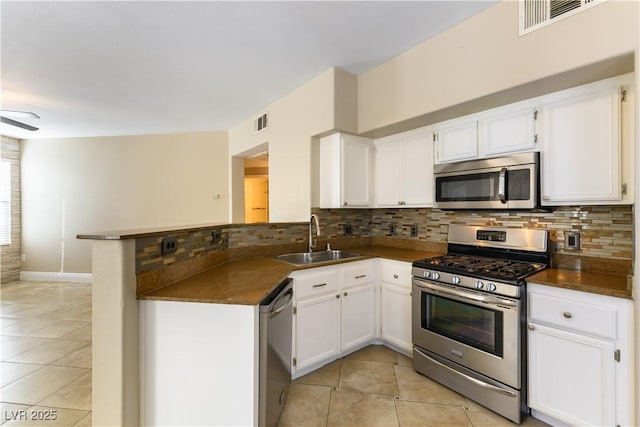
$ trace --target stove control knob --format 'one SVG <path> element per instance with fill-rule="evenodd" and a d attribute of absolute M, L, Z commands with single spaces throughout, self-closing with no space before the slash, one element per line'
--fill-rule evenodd
<path fill-rule="evenodd" d="M 483 289 L 484 287 L 484 283 L 481 281 L 476 281 L 474 285 L 476 289 Z"/>
<path fill-rule="evenodd" d="M 437 272 L 433 272 L 431 276 L 433 280 L 438 280 L 440 278 L 440 274 Z"/>
<path fill-rule="evenodd" d="M 493 292 L 496 290 L 496 285 L 494 283 L 490 283 L 486 285 L 488 286 L 486 287 L 488 291 Z"/>
<path fill-rule="evenodd" d="M 427 279 L 429 279 L 431 276 L 431 272 L 427 270 L 425 270 L 423 274 L 423 277 Z"/>
<path fill-rule="evenodd" d="M 459 277 L 457 276 L 453 276 L 452 278 L 452 282 L 455 286 L 456 285 L 460 284 L 460 280 L 461 281 Z"/>

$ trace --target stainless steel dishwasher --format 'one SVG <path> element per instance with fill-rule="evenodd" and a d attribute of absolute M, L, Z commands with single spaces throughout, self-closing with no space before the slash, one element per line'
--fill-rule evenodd
<path fill-rule="evenodd" d="M 293 279 L 287 278 L 268 296 L 260 303 L 259 333 L 259 426 L 276 426 L 278 422 L 286 400 L 291 378 L 292 343 L 293 285 Z"/>

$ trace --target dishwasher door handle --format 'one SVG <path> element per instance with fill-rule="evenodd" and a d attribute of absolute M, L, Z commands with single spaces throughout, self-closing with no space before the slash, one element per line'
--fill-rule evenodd
<path fill-rule="evenodd" d="M 293 288 L 290 288 L 276 300 L 274 307 L 268 314 L 269 319 L 276 317 L 280 313 L 291 303 L 293 296 Z"/>

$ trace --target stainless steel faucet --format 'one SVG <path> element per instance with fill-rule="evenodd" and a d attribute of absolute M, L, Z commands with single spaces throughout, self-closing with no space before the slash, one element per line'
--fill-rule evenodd
<path fill-rule="evenodd" d="M 309 253 L 312 253 L 316 246 L 317 241 L 317 237 L 320 236 L 321 232 L 320 228 L 319 219 L 317 215 L 312 213 L 310 218 L 309 225 Z M 312 231 L 312 227 L 315 219 L 316 227 L 316 236 L 315 234 L 316 239 L 314 240 Z"/>

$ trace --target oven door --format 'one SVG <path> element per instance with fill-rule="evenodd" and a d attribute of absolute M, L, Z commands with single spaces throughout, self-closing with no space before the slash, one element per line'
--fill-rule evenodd
<path fill-rule="evenodd" d="M 413 281 L 412 312 L 412 325 L 413 341 L 415 345 L 456 363 L 515 388 L 520 390 L 521 382 L 521 337 L 520 300 L 507 298 L 446 285 L 414 277 Z"/>
<path fill-rule="evenodd" d="M 435 182 L 435 207 L 445 209 L 529 209 L 537 207 L 538 195 L 538 173 L 536 164 L 521 165 L 438 173 L 434 174 Z"/>

